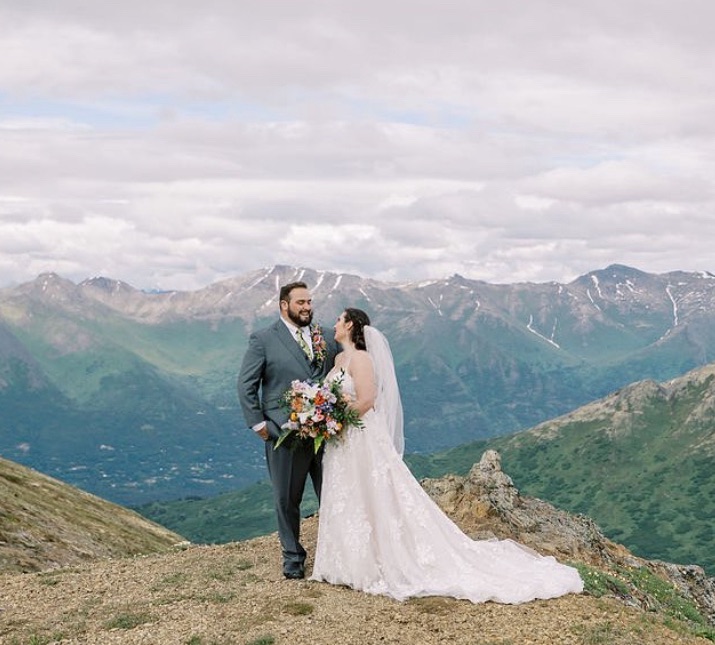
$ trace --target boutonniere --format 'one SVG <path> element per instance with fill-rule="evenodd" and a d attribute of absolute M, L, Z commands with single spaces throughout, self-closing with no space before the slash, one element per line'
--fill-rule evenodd
<path fill-rule="evenodd" d="M 320 366 L 324 362 L 327 352 L 327 344 L 323 335 L 321 326 L 317 324 L 311 324 L 310 328 L 313 353 L 313 359 L 316 364 Z"/>

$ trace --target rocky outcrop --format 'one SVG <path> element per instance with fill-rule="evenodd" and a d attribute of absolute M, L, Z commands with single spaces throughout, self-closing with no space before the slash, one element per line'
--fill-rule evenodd
<path fill-rule="evenodd" d="M 552 555 L 565 562 L 580 562 L 618 577 L 626 570 L 645 569 L 674 586 L 683 597 L 692 600 L 711 625 L 715 625 L 715 579 L 707 577 L 702 567 L 646 560 L 636 556 L 623 546 L 608 539 L 590 518 L 565 512 L 540 499 L 522 496 L 509 476 L 502 471 L 500 454 L 489 449 L 464 477 L 451 475 L 440 479 L 426 479 L 421 482 L 426 491 L 465 532 L 475 539 L 513 539 L 545 555 Z M 629 588 L 625 582 L 621 598 L 627 602 L 648 609 L 660 600 L 646 593 L 641 589 Z"/>

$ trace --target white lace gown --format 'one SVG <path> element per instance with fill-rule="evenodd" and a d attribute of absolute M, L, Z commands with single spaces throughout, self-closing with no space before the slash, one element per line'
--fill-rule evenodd
<path fill-rule="evenodd" d="M 323 464 L 323 478 L 317 547 L 311 579 L 350 587 L 372 594 L 386 595 L 398 600 L 423 596 L 447 596 L 479 603 L 489 601 L 514 604 L 582 592 L 583 584 L 576 569 L 559 563 L 553 557 L 541 555 L 511 540 L 472 540 L 452 522 L 422 488 L 393 446 L 379 413 L 371 410 L 363 416 L 364 428 L 351 428 L 341 440 L 327 443 Z M 355 393 L 350 375 L 344 374 L 343 389 Z"/>

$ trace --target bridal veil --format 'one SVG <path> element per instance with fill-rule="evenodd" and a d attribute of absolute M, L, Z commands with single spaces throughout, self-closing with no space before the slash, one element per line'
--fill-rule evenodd
<path fill-rule="evenodd" d="M 364 331 L 367 352 L 372 358 L 377 390 L 374 408 L 377 413 L 383 415 L 387 425 L 388 433 L 398 454 L 402 455 L 404 451 L 404 440 L 403 413 L 400 395 L 395 372 L 393 356 L 386 338 L 381 332 L 372 326 L 366 324 Z"/>

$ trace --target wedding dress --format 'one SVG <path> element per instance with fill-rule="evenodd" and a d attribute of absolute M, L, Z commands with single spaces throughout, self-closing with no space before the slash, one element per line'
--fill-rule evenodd
<path fill-rule="evenodd" d="M 427 494 L 402 460 L 402 413 L 388 345 L 380 333 L 373 329 L 366 336 L 380 390 L 374 408 L 363 415 L 363 428 L 349 428 L 344 437 L 327 443 L 323 461 L 323 478 L 316 552 L 311 579 L 350 587 L 372 594 L 386 595 L 398 600 L 423 596 L 447 596 L 479 603 L 489 601 L 514 604 L 582 592 L 583 584 L 576 569 L 559 563 L 551 556 L 543 556 L 511 540 L 473 540 L 463 533 Z M 327 378 L 342 378 L 343 389 L 354 396 L 354 386 L 349 373 L 334 369 Z M 385 398 L 385 384 L 379 382 L 385 371 L 390 372 L 388 394 Z M 384 345 L 376 354 L 369 339 L 384 341 Z"/>

